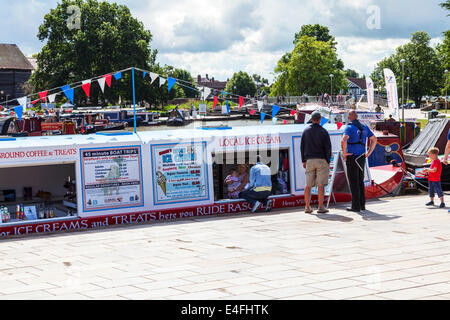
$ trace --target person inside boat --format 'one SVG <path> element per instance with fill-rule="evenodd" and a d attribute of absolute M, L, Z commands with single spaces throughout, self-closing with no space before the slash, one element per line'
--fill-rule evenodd
<path fill-rule="evenodd" d="M 391 113 L 389 116 L 389 119 L 386 120 L 389 122 L 395 122 L 396 121 L 393 117 Z"/>
<path fill-rule="evenodd" d="M 256 164 L 251 168 L 250 173 L 249 183 L 247 189 L 239 193 L 239 197 L 244 199 L 251 204 L 251 210 L 254 214 L 263 203 L 267 211 L 271 211 L 272 201 L 267 199 L 271 194 L 272 189 L 271 172 L 270 168 L 266 164 L 262 163 L 260 155 L 256 155 Z"/>
<path fill-rule="evenodd" d="M 377 140 L 373 133 L 367 125 L 363 124 L 357 119 L 358 115 L 354 109 L 348 113 L 348 118 L 350 122 L 346 127 L 344 133 L 341 143 L 344 159 L 346 163 L 348 179 L 350 185 L 350 189 L 352 197 L 352 206 L 347 208 L 347 211 L 360 212 L 361 210 L 365 210 L 365 188 L 364 183 L 365 169 L 365 161 L 371 154 L 375 148 Z M 370 143 L 369 151 L 366 151 L 366 143 L 368 139 Z"/>

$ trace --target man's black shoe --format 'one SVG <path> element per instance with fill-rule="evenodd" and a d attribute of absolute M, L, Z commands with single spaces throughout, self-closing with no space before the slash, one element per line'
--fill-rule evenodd
<path fill-rule="evenodd" d="M 346 210 L 352 212 L 361 212 L 350 207 L 347 207 Z"/>

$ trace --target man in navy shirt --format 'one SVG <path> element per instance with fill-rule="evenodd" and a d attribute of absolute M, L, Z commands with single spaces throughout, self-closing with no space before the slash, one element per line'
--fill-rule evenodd
<path fill-rule="evenodd" d="M 365 159 L 368 158 L 375 148 L 377 140 L 373 133 L 368 126 L 359 122 L 357 112 L 353 110 L 349 112 L 348 118 L 350 123 L 346 127 L 341 143 L 344 158 L 346 162 L 347 172 L 352 198 L 352 206 L 346 209 L 349 211 L 358 212 L 365 209 L 365 189 L 364 185 L 365 167 Z M 370 142 L 369 152 L 366 152 L 366 143 L 368 139 Z"/>

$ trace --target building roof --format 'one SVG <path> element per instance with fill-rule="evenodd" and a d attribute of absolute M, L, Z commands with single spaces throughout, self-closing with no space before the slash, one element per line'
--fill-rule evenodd
<path fill-rule="evenodd" d="M 359 78 L 347 77 L 348 81 L 350 82 L 349 87 L 355 87 L 355 86 L 360 88 L 361 89 L 365 90 L 366 88 L 366 80 L 363 78 Z"/>
<path fill-rule="evenodd" d="M 23 70 L 31 71 L 34 70 L 33 66 L 20 50 L 17 45 L 13 44 L 0 44 L 0 70 L 4 69 Z"/>
<path fill-rule="evenodd" d="M 34 70 L 36 70 L 38 68 L 37 59 L 32 57 L 29 57 L 27 58 L 31 65 L 32 65 Z"/>

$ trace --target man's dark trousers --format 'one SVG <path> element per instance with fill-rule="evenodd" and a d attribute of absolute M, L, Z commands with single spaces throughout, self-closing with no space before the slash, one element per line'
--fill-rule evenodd
<path fill-rule="evenodd" d="M 347 157 L 346 164 L 347 168 L 347 172 L 350 186 L 350 190 L 352 195 L 352 210 L 359 211 L 365 208 L 365 194 L 364 179 L 365 159 L 365 155 L 358 156 L 352 155 Z M 363 170 L 362 172 L 361 167 Z"/>
<path fill-rule="evenodd" d="M 254 206 L 257 200 L 258 201 L 262 203 L 262 204 L 267 205 L 267 200 L 271 193 L 270 191 L 261 191 L 257 192 L 252 190 L 245 190 L 241 192 L 240 191 L 239 197 L 244 199 L 252 205 L 250 206 Z"/>

